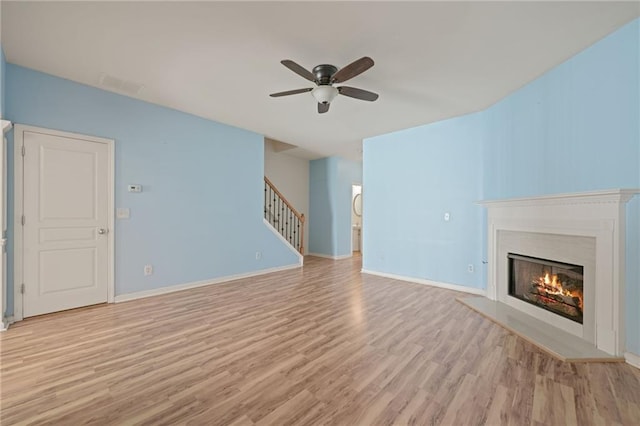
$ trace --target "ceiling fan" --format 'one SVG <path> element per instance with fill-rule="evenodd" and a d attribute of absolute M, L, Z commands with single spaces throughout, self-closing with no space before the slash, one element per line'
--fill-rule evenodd
<path fill-rule="evenodd" d="M 304 78 L 316 84 L 316 87 L 291 90 L 271 94 L 270 97 L 278 97 L 310 92 L 318 102 L 318 113 L 326 113 L 329 109 L 331 101 L 339 94 L 366 101 L 374 101 L 378 98 L 378 94 L 361 89 L 347 86 L 334 87 L 334 84 L 342 83 L 362 73 L 370 68 L 374 65 L 374 61 L 368 57 L 363 57 L 340 69 L 330 64 L 323 64 L 315 66 L 311 72 L 293 61 L 288 59 L 280 61 L 283 65 Z"/>

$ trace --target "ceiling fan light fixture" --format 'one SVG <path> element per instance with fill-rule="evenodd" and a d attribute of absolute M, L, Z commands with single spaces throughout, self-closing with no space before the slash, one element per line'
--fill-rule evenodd
<path fill-rule="evenodd" d="M 329 104 L 337 96 L 338 92 L 337 88 L 327 85 L 319 85 L 313 89 L 311 93 L 318 103 L 325 104 Z"/>

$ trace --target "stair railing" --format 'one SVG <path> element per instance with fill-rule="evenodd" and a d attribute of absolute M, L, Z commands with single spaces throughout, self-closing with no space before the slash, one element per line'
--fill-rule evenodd
<path fill-rule="evenodd" d="M 264 217 L 292 246 L 302 254 L 304 254 L 304 228 L 305 216 L 297 211 L 285 197 L 278 190 L 269 179 L 265 175 L 264 180 Z"/>

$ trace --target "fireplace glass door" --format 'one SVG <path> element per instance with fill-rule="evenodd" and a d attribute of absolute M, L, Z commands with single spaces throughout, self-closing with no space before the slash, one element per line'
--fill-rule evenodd
<path fill-rule="evenodd" d="M 583 320 L 583 266 L 575 265 L 509 253 L 508 257 L 509 271 L 509 295 L 547 310 L 582 324 Z"/>

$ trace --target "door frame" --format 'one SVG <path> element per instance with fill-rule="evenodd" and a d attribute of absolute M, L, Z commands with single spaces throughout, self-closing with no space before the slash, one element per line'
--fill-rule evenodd
<path fill-rule="evenodd" d="M 14 238 L 13 246 L 14 262 L 14 281 L 13 285 L 14 291 L 14 309 L 13 322 L 23 320 L 23 307 L 24 299 L 21 290 L 24 272 L 24 238 L 21 218 L 24 212 L 24 163 L 22 152 L 25 131 L 86 141 L 106 144 L 108 148 L 108 163 L 107 170 L 108 192 L 107 196 L 108 210 L 108 225 L 107 242 L 108 246 L 107 250 L 108 262 L 107 271 L 108 303 L 114 303 L 115 291 L 115 214 L 115 140 L 61 131 L 25 125 L 15 124 L 14 129 L 14 156 L 13 160 L 14 170 L 14 216 L 13 220 Z"/>
<path fill-rule="evenodd" d="M 8 178 L 7 169 L 8 139 L 7 134 L 13 126 L 11 122 L 7 120 L 0 119 L 0 142 L 2 142 L 0 149 L 2 156 L 0 163 L 0 193 L 2 209 L 2 219 L 0 222 L 1 241 L 0 248 L 0 262 L 2 265 L 2 271 L 0 277 L 0 332 L 8 329 L 10 317 L 6 317 L 7 295 L 8 286 L 7 277 L 7 272 L 8 264 L 6 263 L 8 246 L 7 245 L 7 236 L 5 233 L 8 229 L 8 223 L 7 219 L 8 209 Z"/>

